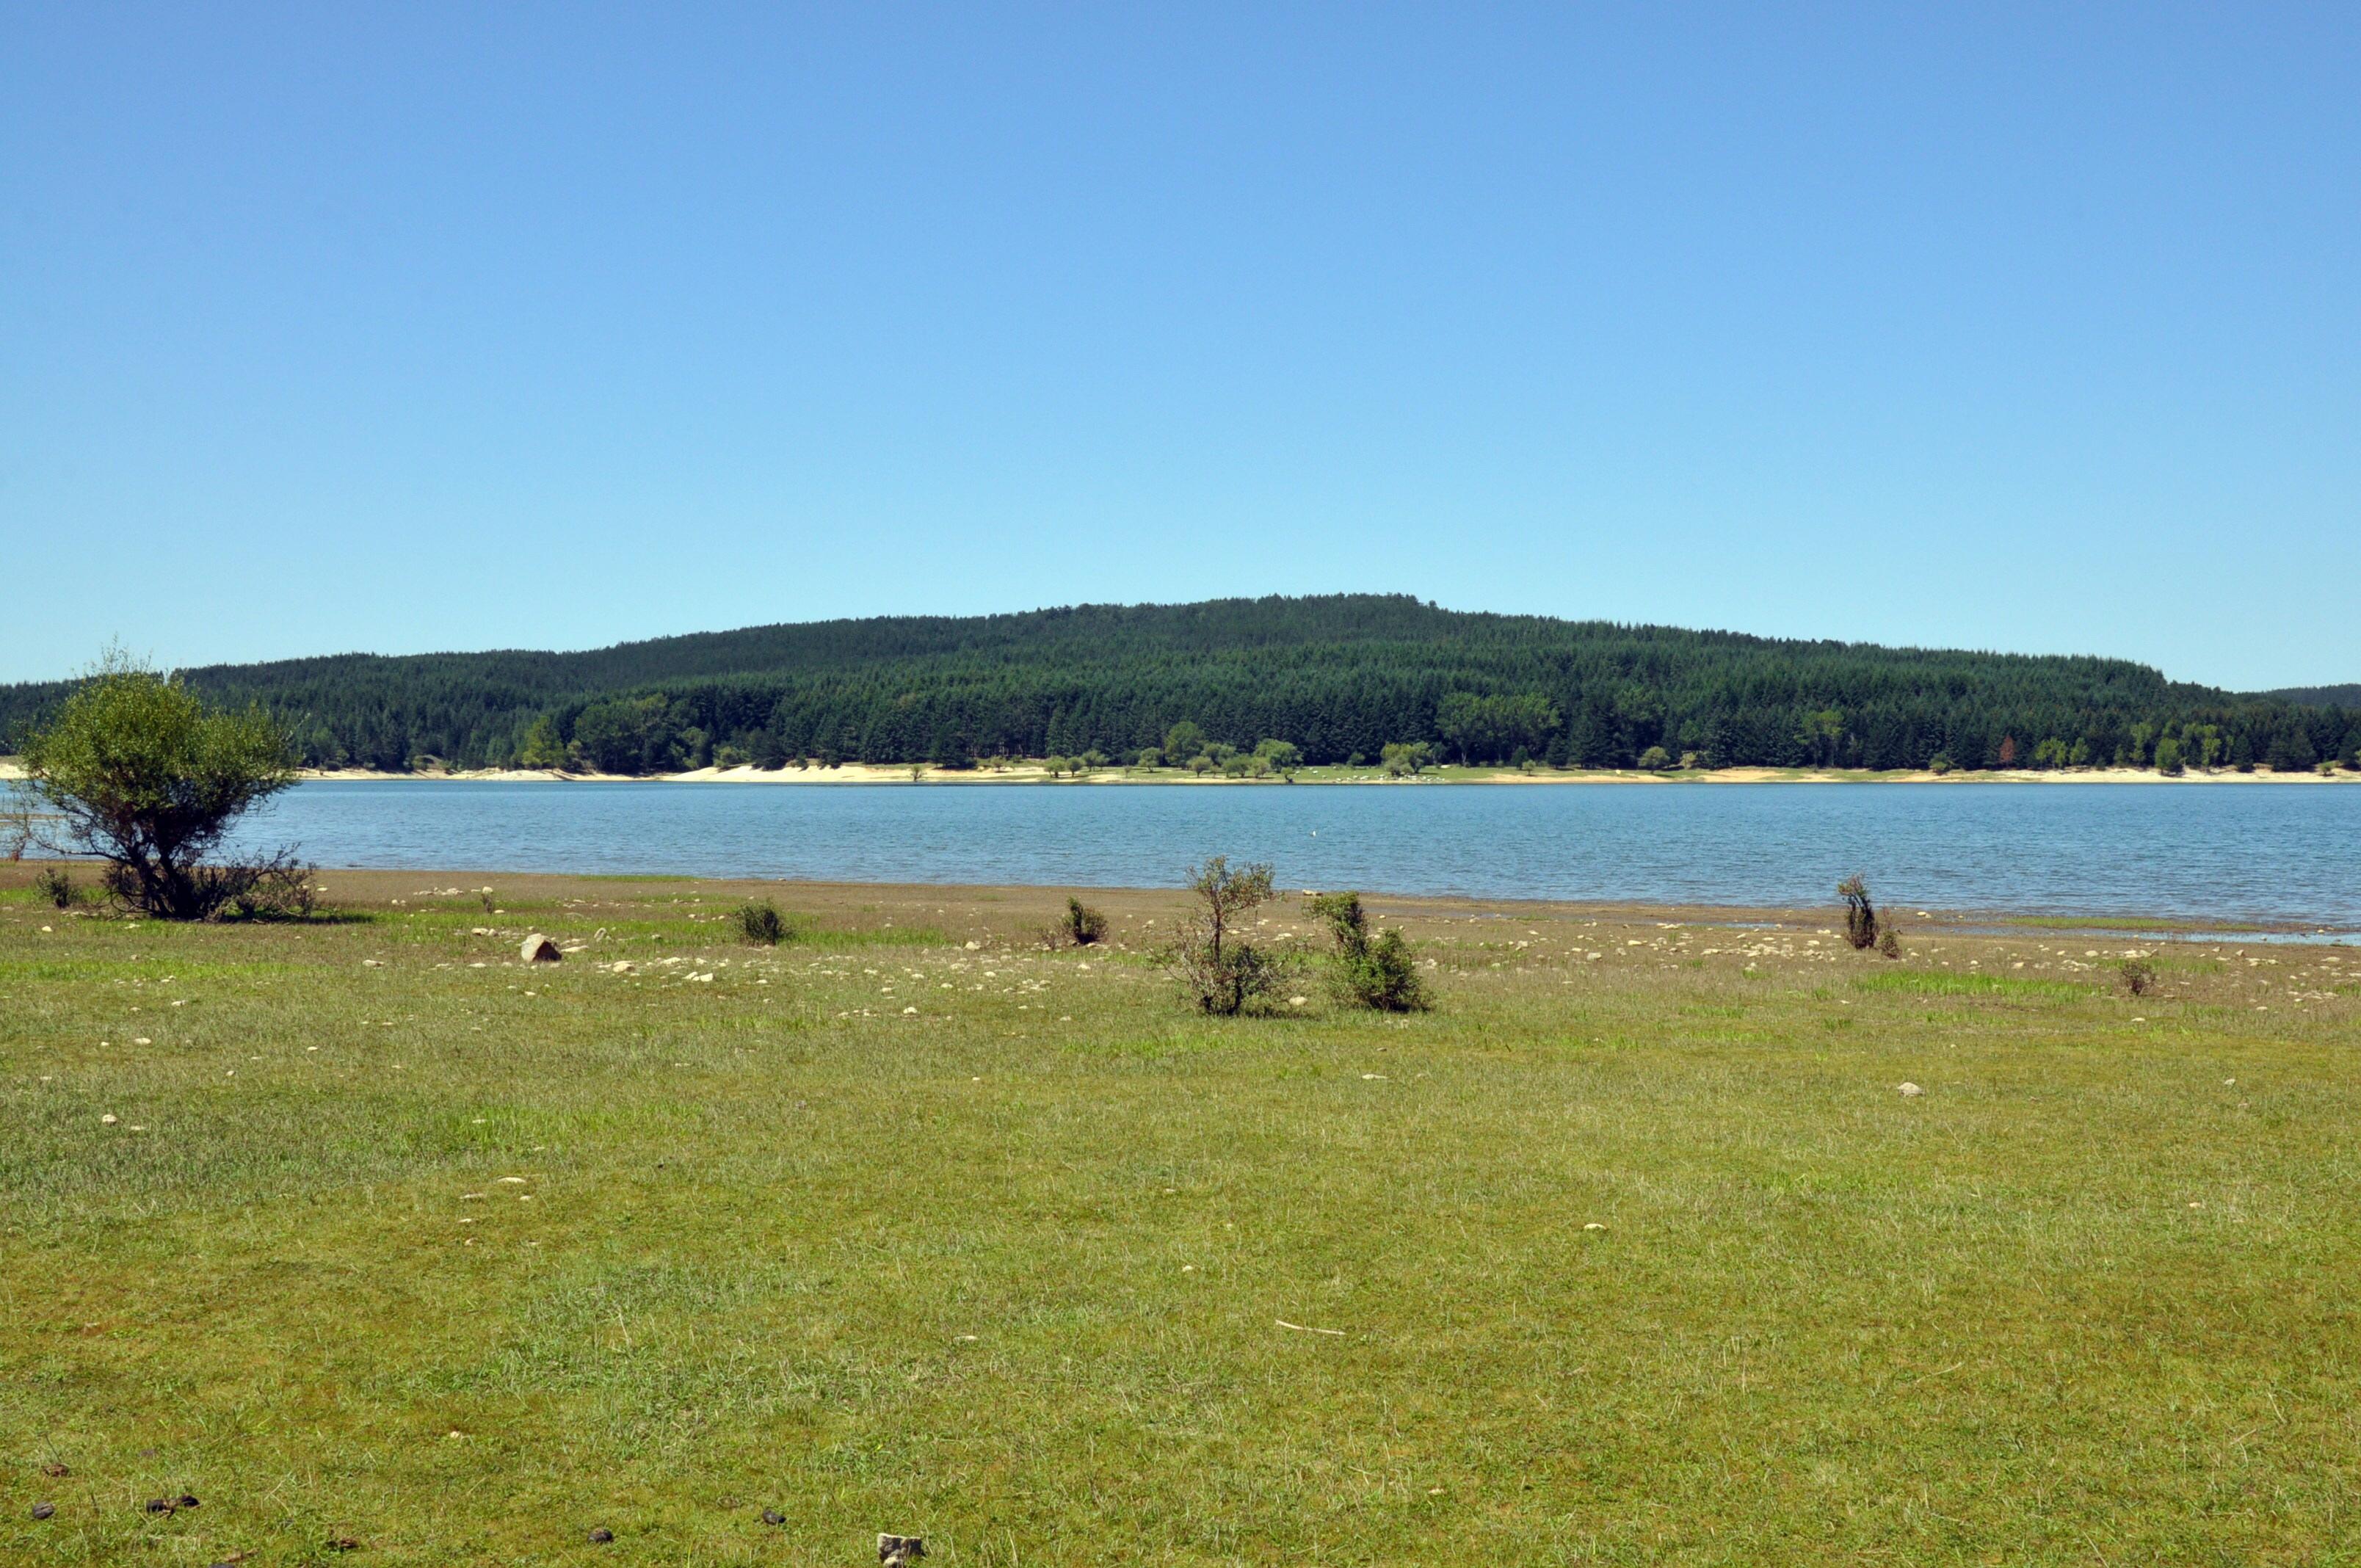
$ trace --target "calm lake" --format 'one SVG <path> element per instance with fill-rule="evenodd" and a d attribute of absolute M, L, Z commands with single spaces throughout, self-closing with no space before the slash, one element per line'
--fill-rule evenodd
<path fill-rule="evenodd" d="M 1174 884 L 1187 863 L 1213 853 L 1273 862 L 1282 886 L 1504 897 L 1786 906 L 1830 903 L 1835 882 L 1858 870 L 1890 905 L 1987 911 L 2246 918 L 2361 929 L 2361 787 L 2290 785 L 1739 784 L 1641 786 L 1065 786 L 317 782 L 293 788 L 244 835 L 248 841 L 292 841 L 324 866 L 481 871 L 610 872 L 891 882 L 1137 886 Z"/>

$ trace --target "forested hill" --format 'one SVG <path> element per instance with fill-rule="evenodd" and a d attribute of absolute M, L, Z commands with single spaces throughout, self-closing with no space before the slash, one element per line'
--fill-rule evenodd
<path fill-rule="evenodd" d="M 2301 766 L 2352 753 L 2361 731 L 2345 709 L 2170 683 L 2154 669 L 2117 660 L 1918 650 L 1449 611 L 1404 597 L 1340 596 L 1129 607 L 1091 606 L 983 618 L 891 618 L 774 626 L 639 642 L 577 653 L 508 652 L 388 657 L 357 654 L 181 672 L 217 700 L 262 702 L 286 717 L 312 763 L 402 770 L 434 760 L 457 765 L 574 765 L 612 772 L 652 772 L 746 760 L 767 767 L 797 759 L 958 762 L 1001 754 L 1131 757 L 1186 723 L 1213 743 L 1290 742 L 1312 763 L 1377 757 L 1387 743 L 1425 740 L 1448 756 L 1587 766 L 1806 764 L 1971 768 L 2098 763 Z M 64 694 L 56 685 L 0 688 L 0 735 L 13 733 Z"/>
<path fill-rule="evenodd" d="M 2260 694 L 2264 697 L 2307 706 L 2337 707 L 2349 710 L 2361 711 L 2361 682 L 2343 685 L 2280 689 Z"/>

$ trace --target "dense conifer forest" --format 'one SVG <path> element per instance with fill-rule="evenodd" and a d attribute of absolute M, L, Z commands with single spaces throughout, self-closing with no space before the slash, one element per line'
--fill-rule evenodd
<path fill-rule="evenodd" d="M 1407 597 L 1341 596 L 1159 606 L 1090 606 L 980 618 L 892 618 L 783 625 L 628 643 L 585 652 L 500 652 L 393 657 L 352 654 L 181 672 L 216 701 L 264 703 L 291 724 L 309 765 L 390 769 L 527 765 L 646 773 L 713 764 L 966 763 L 997 756 L 1089 755 L 1125 763 L 1175 739 L 1191 753 L 1286 741 L 1309 764 L 1378 759 L 1389 744 L 1426 742 L 1439 760 L 1576 767 L 1786 766 L 1989 769 L 2108 765 L 2310 769 L 2361 751 L 2361 711 L 2281 696 L 2244 696 L 2167 680 L 2156 670 L 2119 660 L 1909 649 L 1444 610 Z M 0 739 L 35 719 L 68 688 L 55 684 L 0 687 Z"/>

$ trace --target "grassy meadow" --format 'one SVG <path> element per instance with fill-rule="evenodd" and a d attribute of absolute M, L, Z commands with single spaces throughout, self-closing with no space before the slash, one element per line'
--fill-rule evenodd
<path fill-rule="evenodd" d="M 1049 953 L 1031 938 L 1063 902 L 1049 890 L 773 886 L 796 931 L 776 949 L 741 945 L 727 917 L 751 883 L 328 872 L 329 916 L 307 924 L 171 927 L 50 908 L 22 865 L 0 873 L 0 1563 L 857 1564 L 882 1530 L 921 1534 L 939 1563 L 2332 1563 L 2361 1561 L 2361 952 L 2031 927 L 1985 937 L 1906 916 L 1901 960 L 1851 952 L 1829 912 L 1720 921 L 1695 912 L 1374 901 L 1424 944 L 1437 1009 L 1404 1019 L 1341 1011 L 1307 970 L 1272 1017 L 1195 1018 L 1148 956 L 1179 895 L 1107 893 L 1111 946 Z M 2125 952 L 2156 954 L 2157 991 L 2131 997 L 2115 976 Z M 569 949 L 557 966 L 516 961 L 529 930 Z M 1311 937 L 1291 898 L 1260 935 Z"/>

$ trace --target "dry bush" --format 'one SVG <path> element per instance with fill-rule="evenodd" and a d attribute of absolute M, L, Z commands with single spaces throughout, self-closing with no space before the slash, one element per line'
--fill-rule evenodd
<path fill-rule="evenodd" d="M 313 879 L 317 867 L 282 854 L 259 864 L 225 868 L 232 883 L 220 906 L 229 918 L 243 920 L 299 920 L 311 918 L 318 910 L 318 888 Z"/>
<path fill-rule="evenodd" d="M 1879 944 L 1880 924 L 1864 877 L 1855 874 L 1839 883 L 1837 891 L 1846 901 L 1846 936 L 1855 949 L 1868 949 Z"/>

